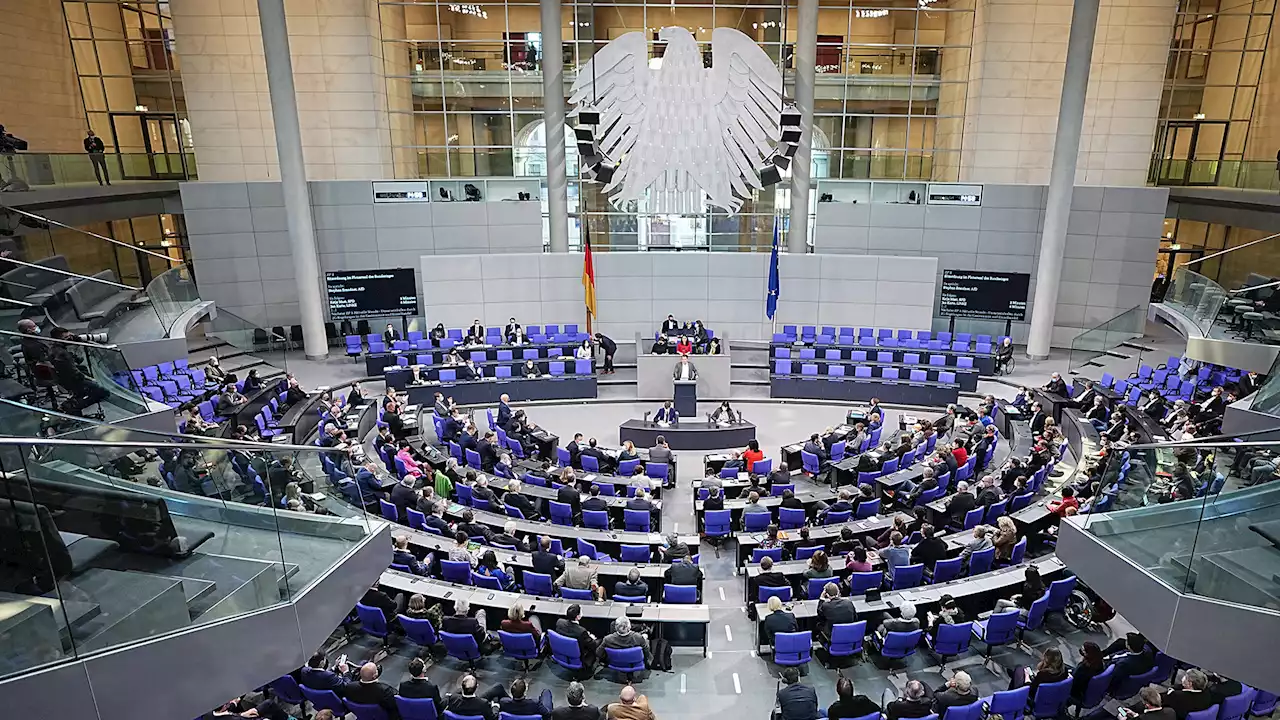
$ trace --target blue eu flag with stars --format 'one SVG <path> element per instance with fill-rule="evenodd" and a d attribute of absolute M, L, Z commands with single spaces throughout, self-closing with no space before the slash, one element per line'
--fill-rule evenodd
<path fill-rule="evenodd" d="M 778 265 L 779 259 L 779 237 L 778 222 L 775 218 L 775 228 L 770 259 L 766 308 L 767 316 L 771 321 L 776 313 L 780 289 L 780 285 Z"/>

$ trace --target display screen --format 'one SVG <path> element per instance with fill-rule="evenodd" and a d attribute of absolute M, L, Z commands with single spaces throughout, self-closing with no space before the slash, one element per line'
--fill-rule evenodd
<path fill-rule="evenodd" d="M 412 268 L 326 272 L 329 317 L 334 320 L 378 317 L 415 316 L 419 314 L 416 275 Z"/>
<path fill-rule="evenodd" d="M 1025 320 L 1030 275 L 1025 273 L 1009 273 L 975 270 L 943 270 L 943 276 L 939 315 L 994 319 Z"/>

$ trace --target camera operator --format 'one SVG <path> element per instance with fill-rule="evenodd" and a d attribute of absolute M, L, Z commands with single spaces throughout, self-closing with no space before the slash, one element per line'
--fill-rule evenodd
<path fill-rule="evenodd" d="M 34 367 L 40 363 L 47 363 L 49 359 L 49 353 L 48 344 L 40 336 L 40 329 L 36 322 L 30 319 L 22 319 L 17 324 L 17 329 L 23 336 L 20 340 L 19 345 L 23 354 L 23 358 L 29 377 L 35 378 Z"/>
<path fill-rule="evenodd" d="M 50 358 L 57 381 L 73 397 L 63 405 L 63 412 L 80 415 L 84 409 L 100 402 L 108 397 L 108 391 L 93 381 L 87 370 L 73 353 L 69 346 L 54 344 L 49 349 Z M 81 341 L 76 335 L 65 328 L 55 327 L 50 334 L 52 339 L 65 341 Z"/>
<path fill-rule="evenodd" d="M 4 126 L 0 124 L 0 156 L 4 156 L 4 160 L 8 170 L 8 180 L 0 176 L 0 192 L 11 191 L 23 191 L 29 189 L 27 183 L 18 178 L 14 160 L 14 155 L 19 151 L 26 150 L 28 146 L 27 142 L 6 132 Z"/>

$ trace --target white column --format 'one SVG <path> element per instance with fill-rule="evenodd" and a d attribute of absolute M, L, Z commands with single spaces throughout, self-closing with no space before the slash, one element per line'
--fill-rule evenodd
<path fill-rule="evenodd" d="M 787 247 L 788 251 L 794 253 L 807 253 L 812 142 L 814 107 L 814 88 L 816 80 L 816 42 L 818 18 L 818 0 L 798 0 L 798 31 L 793 61 L 795 85 L 795 102 L 801 116 L 801 141 L 791 164 L 790 214 Z"/>
<path fill-rule="evenodd" d="M 547 168 L 549 240 L 551 252 L 568 252 L 568 238 L 567 164 L 565 148 L 565 108 L 563 66 L 563 44 L 560 0 L 540 0 L 542 43 L 542 67 L 544 92 L 543 96 Z"/>
<path fill-rule="evenodd" d="M 304 340 L 304 353 L 308 359 L 325 359 L 329 353 L 324 325 L 317 249 L 303 155 L 298 111 L 283 0 L 258 0 L 259 14 L 280 171 Z"/>
<path fill-rule="evenodd" d="M 1044 359 L 1048 357 L 1053 330 L 1063 262 L 1066 235 L 1074 186 L 1092 52 L 1099 10 L 1099 0 L 1075 0 L 1073 10 L 1047 198 L 1027 352 L 1029 359 Z"/>

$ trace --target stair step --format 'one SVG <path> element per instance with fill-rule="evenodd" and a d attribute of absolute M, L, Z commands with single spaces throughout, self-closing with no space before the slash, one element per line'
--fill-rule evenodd
<path fill-rule="evenodd" d="M 1120 346 L 1131 348 L 1145 352 L 1155 352 L 1156 348 L 1148 346 L 1132 341 L 1125 341 L 1120 343 Z"/>
<path fill-rule="evenodd" d="M 180 629 L 189 625 L 191 620 L 182 582 L 171 577 L 140 572 L 97 567 L 58 582 L 56 596 L 66 601 L 95 603 L 100 611 L 96 617 L 71 632 L 78 650 L 98 649 Z"/>
<path fill-rule="evenodd" d="M 1109 356 L 1126 360 L 1132 359 L 1132 356 L 1121 353 L 1114 350 L 1108 350 L 1103 353 Z"/>
<path fill-rule="evenodd" d="M 116 567 L 159 574 L 186 582 L 193 581 L 193 589 L 199 586 L 202 590 L 189 604 L 190 617 L 205 620 L 226 617 L 280 601 L 279 583 L 285 575 L 296 572 L 297 565 L 287 564 L 282 572 L 280 563 L 237 556 L 202 553 L 198 552 L 187 558 L 179 559 L 135 555 L 117 555 L 113 563 Z M 205 583 L 213 585 L 212 589 L 203 587 Z"/>

